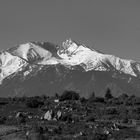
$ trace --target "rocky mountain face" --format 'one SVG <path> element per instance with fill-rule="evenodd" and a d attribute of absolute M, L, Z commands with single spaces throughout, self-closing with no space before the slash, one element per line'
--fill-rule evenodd
<path fill-rule="evenodd" d="M 64 42 L 59 46 L 49 42 L 31 42 L 23 44 L 17 46 L 1 52 L 0 55 L 0 96 L 20 96 L 27 95 L 25 96 L 40 95 L 44 94 L 47 95 L 53 95 L 56 93 L 61 94 L 65 90 L 74 90 L 80 93 L 81 96 L 88 97 L 94 91 L 98 97 L 104 95 L 105 90 L 108 86 L 111 90 L 113 95 L 116 96 L 123 93 L 131 94 L 135 94 L 139 97 L 140 87 L 140 63 L 132 60 L 121 59 L 121 58 L 99 52 L 83 44 L 79 44 L 69 39 Z"/>

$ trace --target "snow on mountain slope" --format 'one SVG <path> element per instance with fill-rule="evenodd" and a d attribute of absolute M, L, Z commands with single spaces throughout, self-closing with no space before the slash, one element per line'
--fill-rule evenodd
<path fill-rule="evenodd" d="M 11 53 L 13 53 L 13 54 L 22 58 L 30 62 L 33 61 L 37 60 L 40 61 L 38 60 L 44 61 L 50 59 L 52 56 L 51 52 L 48 52 L 50 51 L 44 49 L 39 46 L 36 45 L 32 43 L 28 43 L 24 44 L 19 45 L 19 47 Z"/>
<path fill-rule="evenodd" d="M 77 66 L 77 65 L 82 67 L 87 71 L 92 71 L 90 70 L 99 71 L 112 71 L 127 74 L 135 77 L 139 77 L 140 75 L 140 63 L 136 62 L 132 60 L 128 60 L 119 58 L 112 55 L 104 54 L 100 52 L 86 46 L 82 44 L 78 44 L 70 39 L 62 43 L 61 47 L 56 46 L 51 43 L 48 42 L 40 43 L 31 42 L 23 44 L 20 45 L 11 49 L 1 52 L 0 57 L 1 66 L 0 67 L 1 70 L 0 75 L 0 81 L 2 82 L 3 79 L 12 74 L 20 70 L 23 66 L 30 65 L 40 65 L 44 66 L 49 65 L 53 65 L 60 64 L 69 68 L 71 68 L 71 66 Z M 30 74 L 30 70 L 25 73 L 26 76 L 26 73 Z"/>
<path fill-rule="evenodd" d="M 52 65 L 60 63 L 56 61 L 58 60 L 57 59 L 54 55 L 53 57 L 53 53 L 46 49 L 40 46 L 41 44 L 40 42 L 40 45 L 37 45 L 37 43 L 33 43 L 29 42 L 30 43 L 22 44 L 20 45 L 11 51 L 9 52 L 12 53 L 14 55 L 19 57 L 27 61 L 28 63 L 44 65 Z"/>
<path fill-rule="evenodd" d="M 63 62 L 68 64 L 71 65 L 79 65 L 83 66 L 86 71 L 92 70 L 101 71 L 107 71 L 116 70 L 120 72 L 122 72 L 126 74 L 129 74 L 133 76 L 138 76 L 140 73 L 140 63 L 138 63 L 132 60 L 121 59 L 121 58 L 113 56 L 113 55 L 104 54 L 97 51 L 89 48 L 84 45 L 78 45 L 70 39 L 68 40 L 65 41 L 67 42 L 63 42 L 62 46 L 59 52 L 58 53 L 61 58 L 63 58 Z M 135 69 L 134 69 L 133 65 L 136 65 Z M 135 71 L 136 68 L 137 70 L 137 74 Z"/>
<path fill-rule="evenodd" d="M 0 55 L 0 71 L 1 69 L 0 76 L 0 83 L 1 83 L 3 79 L 17 71 L 19 71 L 22 67 L 26 65 L 26 62 L 22 59 L 16 56 L 14 56 L 7 52 L 2 52 Z"/>

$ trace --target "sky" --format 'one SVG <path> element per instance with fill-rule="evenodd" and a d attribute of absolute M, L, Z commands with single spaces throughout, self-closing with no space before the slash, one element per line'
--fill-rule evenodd
<path fill-rule="evenodd" d="M 122 58 L 131 59 L 138 61 L 140 61 L 140 0 L 1 0 L 0 3 L 0 50 L 4 50 L 19 44 L 24 43 L 31 41 L 48 41 L 60 45 L 67 39 L 70 38 L 75 41 L 92 47 L 96 50 L 100 50 L 102 52 L 118 56 Z"/>

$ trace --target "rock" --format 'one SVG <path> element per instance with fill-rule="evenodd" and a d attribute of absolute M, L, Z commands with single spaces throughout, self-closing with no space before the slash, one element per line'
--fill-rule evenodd
<path fill-rule="evenodd" d="M 20 112 L 19 111 L 16 115 L 16 118 L 24 117 L 22 113 Z"/>
<path fill-rule="evenodd" d="M 54 102 L 57 103 L 59 102 L 59 99 L 55 99 Z"/>
<path fill-rule="evenodd" d="M 50 121 L 52 118 L 52 109 L 50 112 L 49 110 L 45 113 L 44 118 L 44 119 Z"/>
<path fill-rule="evenodd" d="M 62 111 L 61 113 L 60 109 L 57 113 L 57 119 L 60 119 L 62 115 Z"/>

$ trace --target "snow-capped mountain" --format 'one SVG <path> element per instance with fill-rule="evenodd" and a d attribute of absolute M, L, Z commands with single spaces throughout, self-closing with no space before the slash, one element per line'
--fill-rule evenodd
<path fill-rule="evenodd" d="M 66 40 L 66 42 L 63 42 L 62 47 L 62 51 L 61 48 L 58 52 L 59 55 L 62 59 L 63 57 L 63 63 L 65 63 L 69 65 L 79 65 L 81 66 L 87 71 L 93 70 L 98 71 L 111 71 L 116 70 L 123 73 L 132 75 L 137 77 L 140 73 L 140 63 L 138 63 L 132 60 L 128 60 L 122 59 L 118 57 L 114 57 L 116 56 L 101 53 L 93 49 L 91 49 L 87 47 L 84 45 L 79 45 L 74 42 L 70 39 L 71 40 Z"/>
<path fill-rule="evenodd" d="M 31 42 L 23 44 L 17 46 L 1 52 L 0 57 L 0 90 L 4 96 L 5 92 L 11 95 L 12 94 L 19 94 L 19 86 L 21 91 L 25 93 L 25 89 L 24 85 L 29 82 L 30 87 L 28 87 L 32 89 L 36 84 L 39 89 L 35 91 L 40 91 L 40 88 L 45 92 L 52 88 L 54 90 L 48 92 L 54 92 L 61 91 L 65 89 L 70 89 L 79 91 L 84 96 L 85 89 L 90 92 L 100 86 L 104 86 L 104 88 L 108 85 L 118 86 L 122 80 L 127 90 L 127 86 L 132 89 L 131 94 L 134 88 L 139 92 L 140 86 L 139 82 L 140 78 L 140 63 L 132 60 L 121 59 L 121 58 L 115 56 L 102 53 L 84 45 L 85 44 L 79 44 L 75 42 L 70 39 L 68 39 L 60 46 L 47 42 Z M 119 85 L 119 92 L 124 91 L 124 86 L 122 90 L 122 84 L 121 87 Z M 6 91 L 7 87 L 10 89 L 10 93 Z M 42 74 L 44 75 L 41 80 L 40 78 Z M 99 76 L 102 80 L 101 82 L 98 78 Z M 45 89 L 47 85 L 48 90 Z M 47 81 L 43 81 L 46 79 L 47 77 Z M 96 84 L 98 80 L 98 86 Z M 103 85 L 101 83 L 104 81 Z M 41 87 L 38 87 L 39 84 Z M 34 79 L 34 81 L 31 80 Z"/>

